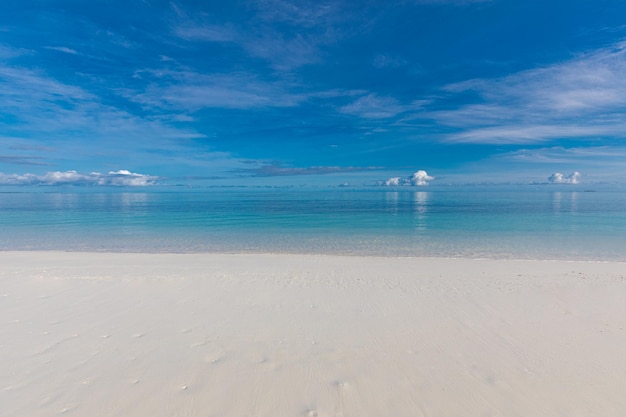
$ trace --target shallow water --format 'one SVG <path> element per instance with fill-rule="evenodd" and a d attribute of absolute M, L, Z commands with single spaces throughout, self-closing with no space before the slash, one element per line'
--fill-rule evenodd
<path fill-rule="evenodd" d="M 32 192 L 0 192 L 0 250 L 50 250 L 140 252 L 272 252 L 410 256 L 472 257 L 542 259 L 626 260 L 626 194 L 617 190 L 588 191 L 539 187 L 483 188 L 403 189 L 396 191 L 377 190 L 357 191 L 233 190 L 179 191 L 140 190 L 131 192 L 69 189 Z"/>

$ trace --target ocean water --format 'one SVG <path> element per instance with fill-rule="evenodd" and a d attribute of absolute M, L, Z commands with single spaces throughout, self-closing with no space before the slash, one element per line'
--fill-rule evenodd
<path fill-rule="evenodd" d="M 499 187 L 417 188 L 358 190 L 251 190 L 213 189 L 199 191 L 66 189 L 39 189 L 35 192 L 7 190 L 0 192 L 0 250 L 46 250 L 140 252 L 312 253 L 387 256 L 424 256 L 525 259 L 626 260 L 626 193 L 620 190 L 604 189 L 592 192 L 574 187 Z"/>

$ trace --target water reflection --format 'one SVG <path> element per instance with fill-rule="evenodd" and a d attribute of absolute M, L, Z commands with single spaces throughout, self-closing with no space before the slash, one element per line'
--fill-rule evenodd
<path fill-rule="evenodd" d="M 394 191 L 395 192 L 386 192 L 385 195 L 385 199 L 388 211 L 394 214 L 398 214 L 398 212 L 399 206 L 398 208 L 399 193 Z"/>
<path fill-rule="evenodd" d="M 571 193 L 571 210 L 570 208 L 571 213 L 577 214 L 578 212 L 578 202 L 579 194 L 578 192 L 575 192 Z"/>
<path fill-rule="evenodd" d="M 554 192 L 552 198 L 552 209 L 553 213 L 558 214 L 561 212 L 562 193 L 560 192 Z"/>
<path fill-rule="evenodd" d="M 413 211 L 415 223 L 415 228 L 419 231 L 427 231 L 428 210 L 429 200 L 430 197 L 428 192 L 419 191 L 421 192 L 414 192 L 412 197 L 413 205 Z"/>
<path fill-rule="evenodd" d="M 566 192 L 554 192 L 552 198 L 552 212 L 555 214 L 559 214 L 565 212 L 569 212 L 573 214 L 578 214 L 578 201 L 579 197 L 578 192 L 564 193 Z"/>
<path fill-rule="evenodd" d="M 127 210 L 135 207 L 139 205 L 144 207 L 148 200 L 148 193 L 122 193 L 120 196 L 120 205 L 122 208 Z"/>
<path fill-rule="evenodd" d="M 80 196 L 76 194 L 53 193 L 43 195 L 48 199 L 51 208 L 54 210 L 73 210 L 78 207 L 80 202 L 79 198 Z M 39 197 L 35 193 L 34 196 Z"/>

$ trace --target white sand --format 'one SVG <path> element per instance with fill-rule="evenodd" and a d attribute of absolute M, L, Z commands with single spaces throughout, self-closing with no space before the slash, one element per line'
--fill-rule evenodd
<path fill-rule="evenodd" d="M 272 255 L 155 255 L 42 252 L 0 252 L 0 415 L 7 417 L 55 416 L 242 416 L 292 417 L 297 416 L 411 417 L 428 416 L 626 416 L 626 263 L 547 262 Z"/>

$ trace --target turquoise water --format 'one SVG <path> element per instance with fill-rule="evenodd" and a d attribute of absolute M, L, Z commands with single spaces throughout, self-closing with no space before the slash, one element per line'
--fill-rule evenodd
<path fill-rule="evenodd" d="M 245 191 L 223 190 L 161 192 L 157 190 L 133 192 L 64 189 L 60 192 L 0 192 L 0 250 L 56 250 L 134 252 L 256 252 L 321 253 L 396 256 L 425 256 L 548 259 L 626 260 L 626 193 L 613 190 L 590 192 L 547 187 L 500 189 L 478 188 L 347 191 Z"/>

